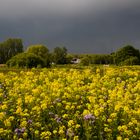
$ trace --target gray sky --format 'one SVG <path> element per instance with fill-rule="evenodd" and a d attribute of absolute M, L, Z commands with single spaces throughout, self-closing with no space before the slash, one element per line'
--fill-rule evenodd
<path fill-rule="evenodd" d="M 14 37 L 22 38 L 26 48 L 30 44 L 43 44 L 47 46 L 50 50 L 57 46 L 65 46 L 69 52 L 76 53 L 110 53 L 123 46 L 128 44 L 132 45 L 140 50 L 140 0 L 0 0 L 0 41 L 3 41 L 8 38 L 16 38 Z"/>

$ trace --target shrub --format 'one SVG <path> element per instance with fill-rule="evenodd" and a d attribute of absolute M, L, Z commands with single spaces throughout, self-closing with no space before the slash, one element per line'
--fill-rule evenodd
<path fill-rule="evenodd" d="M 131 57 L 127 59 L 122 62 L 121 65 L 139 65 L 140 63 L 139 59 L 136 57 Z"/>
<path fill-rule="evenodd" d="M 42 60 L 43 59 L 45 66 L 48 67 L 50 66 L 50 56 L 51 58 L 49 51 L 49 50 L 46 46 L 42 45 L 31 45 L 33 46 L 29 46 L 27 49 L 27 53 L 31 53 L 37 55 L 35 56 L 39 56 Z"/>
<path fill-rule="evenodd" d="M 83 56 L 85 57 L 81 58 L 80 64 L 84 66 L 89 66 L 87 65 L 91 64 L 91 57 L 87 56 Z"/>
<path fill-rule="evenodd" d="M 44 62 L 42 58 L 41 60 L 41 57 L 34 55 L 36 54 L 28 53 L 21 53 L 11 58 L 7 63 L 8 66 L 11 67 L 23 67 L 21 68 L 25 67 L 27 68 L 38 67 L 36 66 L 40 65 L 40 67 L 44 67 Z"/>

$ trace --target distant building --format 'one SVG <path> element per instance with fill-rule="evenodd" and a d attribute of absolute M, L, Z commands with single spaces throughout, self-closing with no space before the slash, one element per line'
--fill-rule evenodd
<path fill-rule="evenodd" d="M 79 64 L 80 63 L 80 59 L 78 58 L 73 58 L 71 61 L 71 63 L 75 64 Z"/>

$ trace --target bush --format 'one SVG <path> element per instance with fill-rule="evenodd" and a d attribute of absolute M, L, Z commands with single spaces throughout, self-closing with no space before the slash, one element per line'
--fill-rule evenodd
<path fill-rule="evenodd" d="M 140 63 L 139 59 L 136 57 L 131 57 L 127 59 L 122 62 L 121 65 L 139 65 Z"/>
<path fill-rule="evenodd" d="M 30 68 L 40 66 L 40 67 L 44 67 L 44 62 L 41 58 L 41 57 L 34 55 L 36 54 L 28 53 L 21 53 L 11 58 L 7 63 L 8 66 L 11 67 L 20 67 L 25 68 L 23 67 Z"/>
<path fill-rule="evenodd" d="M 116 65 L 125 64 L 125 63 L 129 65 L 130 64 L 132 63 L 133 64 L 131 61 L 134 61 L 132 62 L 137 63 L 138 58 L 140 61 L 140 54 L 139 50 L 135 49 L 133 46 L 129 45 L 128 45 L 124 47 L 119 49 L 119 50 L 115 52 L 114 57 L 115 63 Z"/>
<path fill-rule="evenodd" d="M 113 62 L 113 57 L 111 55 L 103 54 L 99 54 L 97 55 L 93 55 L 92 58 L 92 64 L 112 64 Z"/>
<path fill-rule="evenodd" d="M 45 62 L 45 66 L 48 67 L 50 66 L 50 56 L 51 58 L 49 51 L 49 50 L 46 46 L 42 45 L 31 45 L 33 46 L 29 46 L 27 49 L 27 53 L 31 53 L 34 54 L 39 57 Z"/>
<path fill-rule="evenodd" d="M 80 64 L 84 66 L 89 66 L 87 65 L 91 64 L 91 57 L 87 56 L 83 56 L 85 57 L 81 58 Z"/>

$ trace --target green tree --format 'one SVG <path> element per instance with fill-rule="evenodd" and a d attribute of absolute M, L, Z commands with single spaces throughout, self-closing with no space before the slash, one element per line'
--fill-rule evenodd
<path fill-rule="evenodd" d="M 21 53 L 13 57 L 9 60 L 8 60 L 6 64 L 10 67 L 20 67 L 25 68 L 23 67 L 29 68 L 36 67 L 40 66 L 38 67 L 44 67 L 44 61 L 41 57 L 36 55 L 32 53 Z"/>
<path fill-rule="evenodd" d="M 6 61 L 10 59 L 12 57 L 19 53 L 23 52 L 23 46 L 22 41 L 23 40 L 19 39 L 14 38 L 16 39 L 10 39 L 12 38 L 8 39 L 5 41 L 1 43 L 0 44 L 0 63 L 6 63 Z"/>
<path fill-rule="evenodd" d="M 121 65 L 139 65 L 140 63 L 140 62 L 138 58 L 139 57 L 132 57 L 134 56 L 131 57 L 127 59 L 122 62 L 121 61 Z"/>
<path fill-rule="evenodd" d="M 73 62 L 71 62 L 73 58 L 74 58 L 72 54 L 67 54 L 66 58 L 66 62 L 67 64 L 71 64 Z"/>
<path fill-rule="evenodd" d="M 50 66 L 50 57 L 49 50 L 46 46 L 42 45 L 31 45 L 33 46 L 29 46 L 27 49 L 27 53 L 32 53 L 40 57 L 44 60 L 45 64 L 45 66 Z"/>
<path fill-rule="evenodd" d="M 99 54 L 97 55 L 93 55 L 92 58 L 92 64 L 112 64 L 113 62 L 113 57 L 111 55 L 105 54 Z"/>
<path fill-rule="evenodd" d="M 58 47 L 54 48 L 54 50 L 52 54 L 52 58 L 54 63 L 57 64 L 66 64 L 67 62 L 67 57 L 66 59 L 67 55 L 67 49 L 64 47 Z"/>
<path fill-rule="evenodd" d="M 90 62 L 92 61 L 90 56 L 87 55 L 87 56 L 82 57 L 80 63 L 80 64 L 84 66 L 87 66 L 92 63 Z"/>
<path fill-rule="evenodd" d="M 118 64 L 122 64 L 122 62 L 130 58 L 131 57 L 137 57 L 140 61 L 140 54 L 139 50 L 135 49 L 133 46 L 129 45 L 128 45 L 124 47 L 119 49 L 120 50 L 116 51 L 117 52 L 113 55 L 114 57 L 115 64 L 120 65 Z"/>

